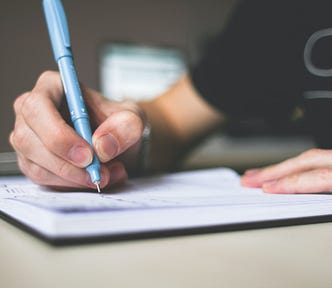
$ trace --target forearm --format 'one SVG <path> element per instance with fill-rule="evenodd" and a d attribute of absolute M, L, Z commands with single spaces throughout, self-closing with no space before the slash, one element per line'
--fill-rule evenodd
<path fill-rule="evenodd" d="M 144 110 L 152 129 L 151 135 L 150 166 L 153 171 L 168 170 L 174 167 L 181 157 L 184 152 L 198 140 L 210 133 L 224 121 L 223 115 L 207 104 L 197 93 L 193 87 L 189 78 L 185 76 L 173 87 L 167 92 L 154 100 L 146 102 L 140 102 L 139 104 Z"/>

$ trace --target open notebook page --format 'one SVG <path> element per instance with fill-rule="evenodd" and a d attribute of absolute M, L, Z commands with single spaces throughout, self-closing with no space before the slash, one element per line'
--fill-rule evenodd
<path fill-rule="evenodd" d="M 92 192 L 56 192 L 33 184 L 24 178 L 0 178 L 0 211 L 22 223 L 48 238 L 72 238 L 113 235 L 136 234 L 150 232 L 165 231 L 250 223 L 320 216 L 332 215 L 332 194 L 288 195 L 264 194 L 261 189 L 244 188 L 240 184 L 239 177 L 233 170 L 222 168 L 177 173 L 130 180 L 120 187 L 103 194 Z"/>

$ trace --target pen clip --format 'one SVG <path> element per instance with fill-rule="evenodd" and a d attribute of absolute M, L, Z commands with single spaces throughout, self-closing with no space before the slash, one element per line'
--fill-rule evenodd
<path fill-rule="evenodd" d="M 66 55 L 71 56 L 70 46 L 71 47 L 68 25 L 64 9 L 62 4 L 60 0 L 43 0 L 43 5 L 47 24 L 53 47 L 56 60 Z"/>
<path fill-rule="evenodd" d="M 54 20 L 57 21 L 57 27 L 59 28 L 59 32 L 65 46 L 65 47 L 70 48 L 71 44 L 70 43 L 70 39 L 68 25 L 67 20 L 63 6 L 60 0 L 55 0 L 51 1 L 52 6 L 53 5 L 54 16 Z"/>

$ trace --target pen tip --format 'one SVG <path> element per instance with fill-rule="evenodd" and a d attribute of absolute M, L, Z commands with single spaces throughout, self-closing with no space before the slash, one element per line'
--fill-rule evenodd
<path fill-rule="evenodd" d="M 98 193 L 101 193 L 101 190 L 98 182 L 95 182 L 97 183 L 93 183 L 96 185 Z"/>

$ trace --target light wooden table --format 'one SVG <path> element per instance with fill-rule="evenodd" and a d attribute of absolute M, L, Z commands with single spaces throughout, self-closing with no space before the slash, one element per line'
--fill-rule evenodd
<path fill-rule="evenodd" d="M 26 288 L 71 287 L 168 287 L 208 287 L 265 287 L 293 287 L 332 287 L 332 223 L 221 233 L 169 238 L 73 246 L 58 248 L 50 246 L 0 219 L 0 288 L 22 287 Z"/>

